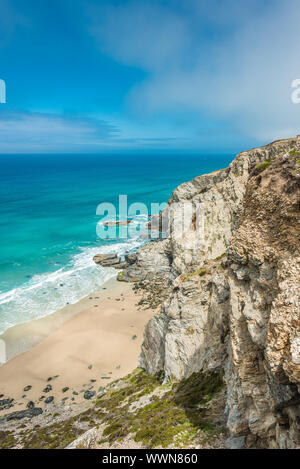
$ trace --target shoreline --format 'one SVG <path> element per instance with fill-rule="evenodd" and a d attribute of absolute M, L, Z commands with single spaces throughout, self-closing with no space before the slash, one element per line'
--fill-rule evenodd
<path fill-rule="evenodd" d="M 45 316 L 12 326 L 0 335 L 0 340 L 2 339 L 6 345 L 6 363 L 16 356 L 29 350 L 42 342 L 43 340 L 56 331 L 67 321 L 84 310 L 85 308 L 89 306 L 89 299 L 91 296 L 118 288 L 118 283 L 115 276 L 97 287 L 96 289 L 76 302 L 65 306 Z"/>
<path fill-rule="evenodd" d="M 28 402 L 33 401 L 36 407 L 42 407 L 44 411 L 48 407 L 43 401 L 50 396 L 54 398 L 52 403 L 65 402 L 75 404 L 84 403 L 84 392 L 88 390 L 95 394 L 91 398 L 96 397 L 100 388 L 126 375 L 138 366 L 138 360 L 145 324 L 156 313 L 152 310 L 145 310 L 138 307 L 139 296 L 132 290 L 132 284 L 120 282 L 112 278 L 91 294 L 73 305 L 69 305 L 44 318 L 34 320 L 22 325 L 12 327 L 2 335 L 8 341 L 8 345 L 18 339 L 24 350 L 13 357 L 0 367 L 0 391 L 1 399 L 14 399 L 12 408 L 0 410 L 0 417 L 8 413 L 26 409 Z M 51 391 L 43 392 L 47 385 L 51 385 Z M 32 386 L 28 392 L 24 391 L 25 386 Z M 63 392 L 64 387 L 69 389 Z"/>

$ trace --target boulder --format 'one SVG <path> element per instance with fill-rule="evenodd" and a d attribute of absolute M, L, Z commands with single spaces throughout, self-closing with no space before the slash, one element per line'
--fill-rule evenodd
<path fill-rule="evenodd" d="M 115 254 L 99 254 L 95 256 L 94 255 L 93 261 L 98 265 L 100 265 L 104 267 L 108 267 L 117 265 L 121 263 L 121 258 L 119 257 Z"/>
<path fill-rule="evenodd" d="M 93 396 L 94 398 L 95 392 L 96 391 L 85 391 L 84 396 L 84 397 L 86 400 L 90 400 Z"/>
<path fill-rule="evenodd" d="M 130 224 L 131 222 L 132 224 L 132 220 L 123 220 L 121 221 L 108 221 L 103 223 L 104 226 L 125 226 Z"/>
<path fill-rule="evenodd" d="M 21 411 L 17 411 L 6 415 L 4 417 L 0 418 L 0 424 L 4 424 L 12 420 L 20 420 L 24 418 L 28 418 L 30 419 L 34 417 L 43 413 L 43 412 L 42 408 L 34 408 L 36 407 Z"/>

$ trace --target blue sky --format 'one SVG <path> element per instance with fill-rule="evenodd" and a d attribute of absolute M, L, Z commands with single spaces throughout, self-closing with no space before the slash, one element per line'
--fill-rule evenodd
<path fill-rule="evenodd" d="M 7 103 L 0 105 L 0 153 L 103 152 L 143 151 L 156 152 L 235 152 L 266 143 L 273 139 L 292 136 L 300 132 L 300 106 L 291 102 L 291 82 L 300 77 L 299 38 L 300 1 L 293 0 L 118 0 L 0 0 L 0 79 L 5 80 L 7 88 Z"/>

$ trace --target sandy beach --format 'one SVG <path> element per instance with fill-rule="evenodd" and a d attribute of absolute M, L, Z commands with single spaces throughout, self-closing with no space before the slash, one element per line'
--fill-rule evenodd
<path fill-rule="evenodd" d="M 126 375 L 138 366 L 138 358 L 143 337 L 144 326 L 153 315 L 154 311 L 141 309 L 136 305 L 140 298 L 133 292 L 131 284 L 119 283 L 114 279 L 101 286 L 94 292 L 74 305 L 70 305 L 51 315 L 22 325 L 15 326 L 4 333 L 1 338 L 5 340 L 9 354 L 14 357 L 0 367 L 0 393 L 6 398 L 14 398 L 14 405 L 9 411 L 23 410 L 29 401 L 33 401 L 36 406 L 45 407 L 44 399 L 53 395 L 55 403 L 64 399 L 70 403 L 78 403 L 84 400 L 83 395 L 85 390 L 98 391 L 99 386 L 104 386 L 114 380 Z M 51 391 L 43 392 L 47 385 L 51 385 Z M 28 392 L 24 391 L 25 386 L 32 386 Z M 3 410 L 0 415 L 6 414 L 8 410 Z M 21 349 L 26 350 L 16 355 Z M 63 392 L 64 387 L 69 389 Z"/>

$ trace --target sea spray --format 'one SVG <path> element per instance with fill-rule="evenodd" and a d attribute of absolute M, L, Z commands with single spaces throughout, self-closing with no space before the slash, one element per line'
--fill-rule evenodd
<path fill-rule="evenodd" d="M 132 252 L 144 243 L 136 238 L 123 243 L 106 245 L 99 247 L 86 247 L 81 249 L 81 252 L 75 255 L 66 266 L 59 269 L 54 272 L 37 275 L 33 277 L 21 287 L 13 289 L 0 295 L 0 335 L 14 325 L 27 322 L 33 319 L 44 317 L 69 304 L 73 304 L 83 298 L 108 280 L 116 276 L 117 272 L 111 268 L 103 268 L 95 265 L 92 258 L 99 253 L 108 253 L 113 252 L 121 256 L 128 252 Z"/>

